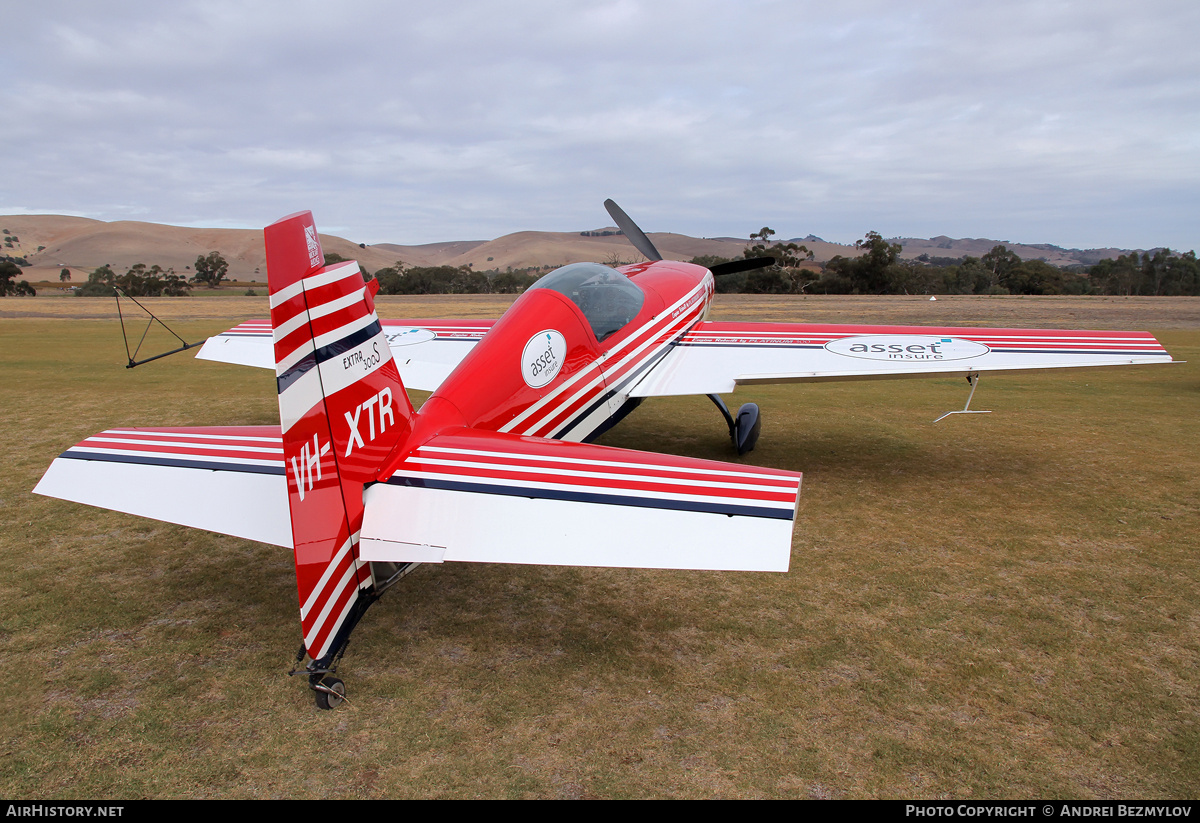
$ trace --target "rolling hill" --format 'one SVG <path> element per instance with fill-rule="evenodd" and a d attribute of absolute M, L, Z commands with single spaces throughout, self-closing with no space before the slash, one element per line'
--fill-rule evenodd
<path fill-rule="evenodd" d="M 70 268 L 73 282 L 83 282 L 88 272 L 106 263 L 119 272 L 135 264 L 159 265 L 189 275 L 196 257 L 217 249 L 229 263 L 231 280 L 266 282 L 262 230 L 192 228 L 133 221 L 106 222 L 87 218 L 56 215 L 0 215 L 0 227 L 13 242 L 0 247 L 0 253 L 25 258 L 31 265 L 25 271 L 29 281 L 57 281 L 61 267 Z M 402 261 L 409 266 L 469 266 L 477 271 L 548 267 L 586 260 L 612 264 L 634 262 L 642 258 L 613 227 L 581 232 L 521 231 L 491 240 L 455 241 L 417 245 L 381 244 L 361 245 L 334 235 L 321 235 L 324 250 L 358 261 L 370 272 Z M 650 237 L 665 257 L 686 260 L 702 255 L 739 257 L 749 241 L 732 238 L 698 238 L 672 233 L 651 233 Z M 983 239 L 954 239 L 942 236 L 930 239 L 891 238 L 903 245 L 902 257 L 913 258 L 926 253 L 932 257 L 980 256 L 1002 241 Z M 1090 264 L 1103 257 L 1116 257 L 1122 249 L 1076 250 L 1047 245 L 1005 244 L 1023 259 L 1043 259 L 1055 265 Z M 854 256 L 855 248 L 811 236 L 793 241 L 807 245 L 821 262 L 838 255 Z"/>

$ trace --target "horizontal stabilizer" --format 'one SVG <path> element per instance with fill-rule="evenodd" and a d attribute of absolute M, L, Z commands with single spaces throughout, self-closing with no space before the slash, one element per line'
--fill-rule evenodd
<path fill-rule="evenodd" d="M 793 524 L 802 476 L 795 473 L 605 447 L 462 429 L 435 437 L 408 456 L 389 480 L 366 488 L 364 520 L 359 551 L 362 560 L 401 562 L 457 561 L 645 568 L 786 571 L 789 565 Z"/>
<path fill-rule="evenodd" d="M 292 539 L 279 426 L 254 427 L 176 428 L 134 428 L 109 430 L 86 439 L 55 459 L 33 492 L 52 497 L 290 548 Z"/>
<path fill-rule="evenodd" d="M 405 388 L 434 392 L 493 324 L 493 320 L 451 320 L 414 319 L 399 321 L 380 321 Z M 273 341 L 270 320 L 246 321 L 227 331 L 209 338 L 196 356 L 199 359 L 269 369 L 275 369 Z"/>

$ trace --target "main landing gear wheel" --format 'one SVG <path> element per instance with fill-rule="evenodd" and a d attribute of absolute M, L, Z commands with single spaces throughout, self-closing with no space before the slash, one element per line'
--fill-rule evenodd
<path fill-rule="evenodd" d="M 338 678 L 328 677 L 312 685 L 315 695 L 316 706 L 320 709 L 327 710 L 335 708 L 344 702 L 346 693 L 344 682 Z"/>
<path fill-rule="evenodd" d="M 723 400 L 717 395 L 708 395 L 709 399 L 714 403 L 721 412 L 727 423 L 730 436 L 739 456 L 744 455 L 753 449 L 759 437 L 761 429 L 761 421 L 759 408 L 756 404 L 748 403 L 741 406 L 735 418 L 729 411 Z"/>

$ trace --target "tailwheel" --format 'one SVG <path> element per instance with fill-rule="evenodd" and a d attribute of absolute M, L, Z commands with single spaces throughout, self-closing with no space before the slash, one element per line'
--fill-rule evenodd
<path fill-rule="evenodd" d="M 317 709 L 329 710 L 337 707 L 345 701 L 346 689 L 343 681 L 334 677 L 326 677 L 321 680 L 310 684 L 314 691 Z"/>

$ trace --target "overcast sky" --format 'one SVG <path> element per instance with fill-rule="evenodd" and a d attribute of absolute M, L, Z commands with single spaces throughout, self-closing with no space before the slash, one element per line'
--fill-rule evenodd
<path fill-rule="evenodd" d="M 522 229 L 573 231 L 610 225 L 601 201 L 612 196 L 648 231 L 743 236 L 767 224 L 784 237 L 808 235 L 849 243 L 873 229 L 888 237 L 946 235 L 1083 247 L 1200 248 L 1200 2 L 1118 2 L 897 2 L 701 2 L 337 2 L 39 2 L 1 4 L 4 41 L 0 53 L 0 213 L 57 213 L 202 226 L 259 227 L 291 212 L 311 208 L 322 230 L 363 242 L 413 243 L 491 238 Z"/>

